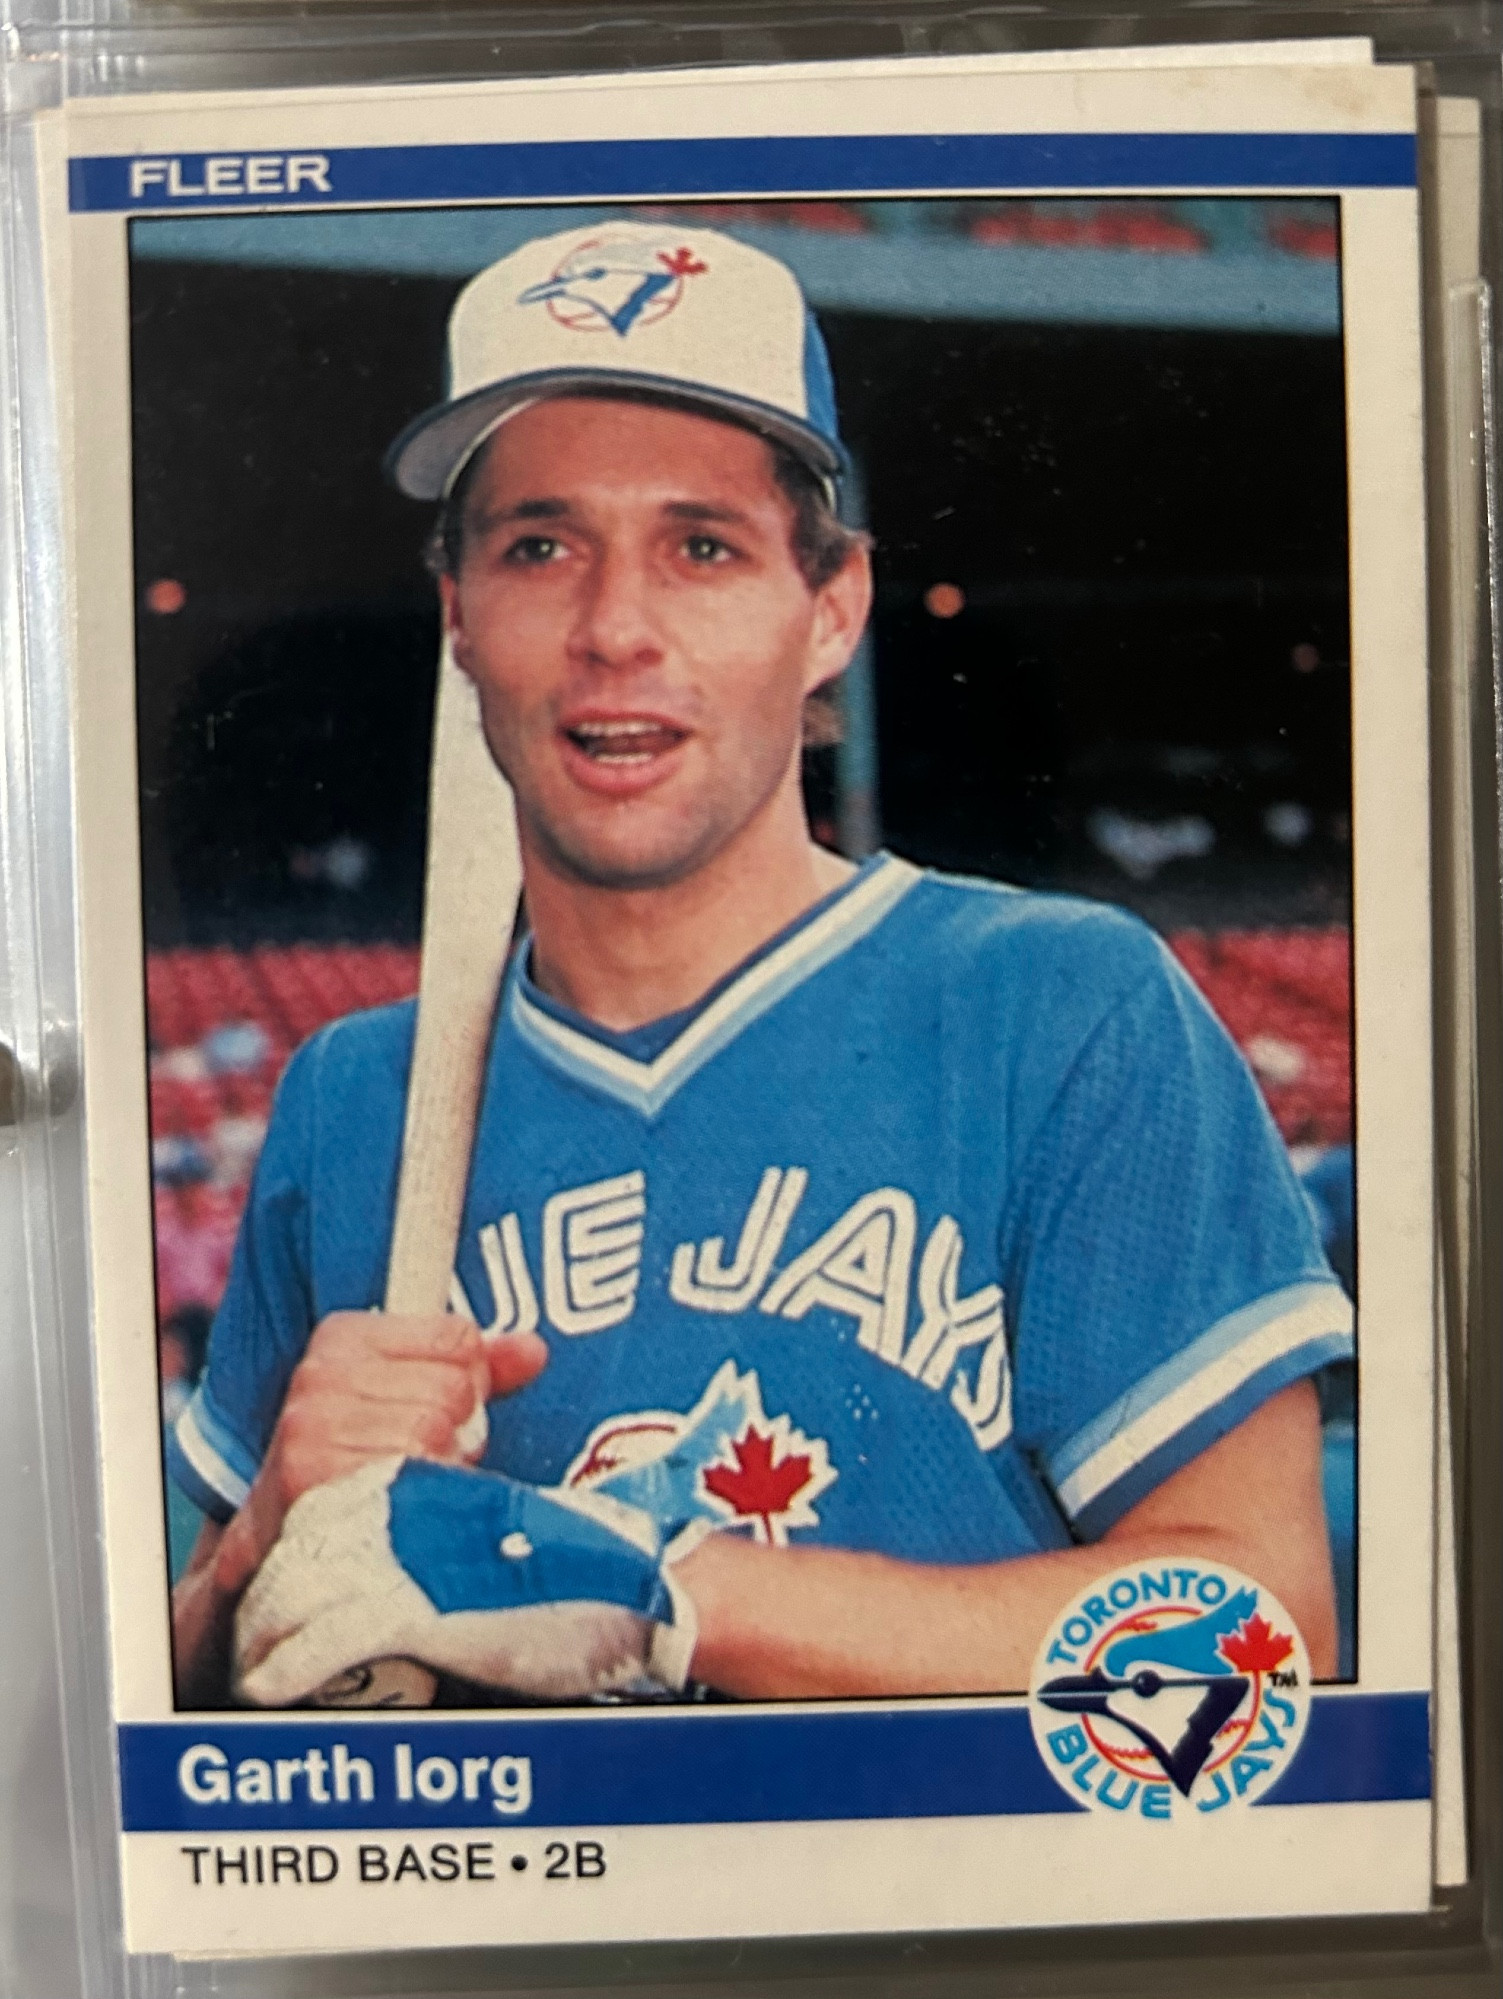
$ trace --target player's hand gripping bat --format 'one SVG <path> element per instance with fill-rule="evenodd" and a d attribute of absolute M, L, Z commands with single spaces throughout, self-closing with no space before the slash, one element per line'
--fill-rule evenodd
<path fill-rule="evenodd" d="M 495 1008 L 518 905 L 521 871 L 512 795 L 484 743 L 475 688 L 454 662 L 446 639 L 441 657 L 434 728 L 417 1026 L 407 1098 L 396 1208 L 384 1305 L 392 1313 L 436 1314 L 447 1307 Z M 380 1659 L 336 1676 L 313 1697 L 314 1705 L 361 1707 L 426 1706 L 435 1698 L 436 1676 L 416 1660 Z M 485 1409 L 479 1405 L 457 1441 L 471 1453 L 485 1440 Z"/>

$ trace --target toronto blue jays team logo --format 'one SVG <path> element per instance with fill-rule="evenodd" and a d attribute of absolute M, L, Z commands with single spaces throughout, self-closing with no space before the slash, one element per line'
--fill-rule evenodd
<path fill-rule="evenodd" d="M 820 1520 L 813 1503 L 838 1477 L 823 1440 L 806 1436 L 786 1415 L 766 1417 L 756 1371 L 742 1372 L 728 1359 L 687 1414 L 656 1410 L 617 1415 L 597 1425 L 565 1474 L 562 1484 L 597 1490 L 651 1514 L 669 1545 L 687 1531 L 696 1537 L 715 1528 L 739 1528 L 766 1545 L 787 1545 L 790 1530 L 817 1527 Z"/>
<path fill-rule="evenodd" d="M 1224 1565 L 1181 1558 L 1138 1562 L 1096 1580 L 1057 1617 L 1039 1650 L 1029 1690 L 1034 1737 L 1046 1765 L 1069 1795 L 1094 1809 L 1163 1821 L 1255 1802 L 1279 1778 L 1301 1739 L 1308 1719 L 1310 1668 L 1303 1641 L 1284 1608 L 1262 1587 Z"/>
<path fill-rule="evenodd" d="M 687 280 L 703 274 L 708 268 L 703 259 L 683 244 L 666 238 L 661 244 L 643 244 L 640 240 L 603 234 L 575 247 L 549 278 L 526 288 L 517 298 L 520 305 L 544 303 L 558 324 L 582 332 L 612 332 L 623 338 L 636 327 L 649 325 L 667 316 L 680 301 Z"/>

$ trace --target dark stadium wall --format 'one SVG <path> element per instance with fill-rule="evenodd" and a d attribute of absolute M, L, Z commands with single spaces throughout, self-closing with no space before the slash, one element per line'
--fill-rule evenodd
<path fill-rule="evenodd" d="M 1341 342 L 1329 336 L 906 320 L 825 314 L 847 436 L 861 463 L 880 569 L 874 640 L 883 835 L 914 858 L 1132 902 L 1162 926 L 1344 922 L 1348 908 L 1346 527 Z M 381 452 L 406 417 L 440 395 L 443 330 L 456 282 L 144 261 L 133 269 L 140 745 L 147 924 L 151 943 L 416 936 L 436 620 L 419 553 L 426 517 L 382 482 Z M 1206 827 L 1159 865 L 1124 867 L 1103 845 L 1102 812 L 1145 826 Z M 245 384 L 238 415 L 208 397 L 228 365 Z"/>

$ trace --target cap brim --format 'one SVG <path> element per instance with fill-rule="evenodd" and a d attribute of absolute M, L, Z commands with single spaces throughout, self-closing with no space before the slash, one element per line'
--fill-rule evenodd
<path fill-rule="evenodd" d="M 399 489 L 414 499 L 436 501 L 444 498 L 470 455 L 511 408 L 547 397 L 619 389 L 628 394 L 643 394 L 737 423 L 782 443 L 824 480 L 834 481 L 848 469 L 845 453 L 822 434 L 782 410 L 756 401 L 635 371 L 592 368 L 538 371 L 475 391 L 422 413 L 395 438 L 384 459 L 386 473 Z"/>

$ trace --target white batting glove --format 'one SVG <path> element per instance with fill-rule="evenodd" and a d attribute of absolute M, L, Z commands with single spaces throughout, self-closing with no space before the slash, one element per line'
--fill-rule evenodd
<path fill-rule="evenodd" d="M 661 1531 L 647 1513 L 597 1492 L 532 1487 L 497 1474 L 390 1456 L 303 1495 L 288 1512 L 281 1535 L 243 1597 L 235 1625 L 235 1690 L 242 1699 L 261 1707 L 296 1706 L 334 1678 L 375 1659 L 409 1658 L 489 1687 L 543 1699 L 576 1699 L 606 1692 L 684 1687 L 697 1635 L 693 1607 L 663 1565 Z"/>

